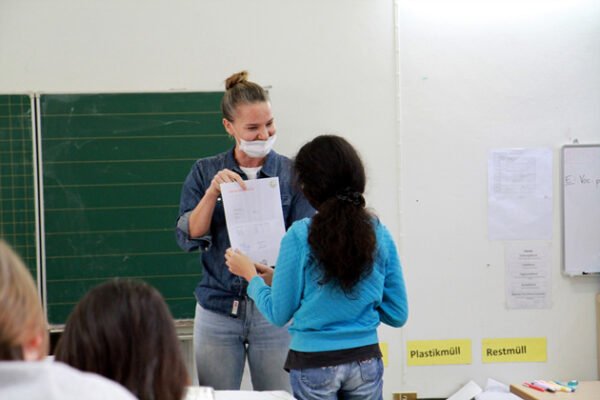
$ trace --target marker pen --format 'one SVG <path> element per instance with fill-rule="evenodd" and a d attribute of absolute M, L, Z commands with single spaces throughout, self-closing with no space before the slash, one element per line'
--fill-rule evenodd
<path fill-rule="evenodd" d="M 530 383 L 526 382 L 522 384 L 523 385 L 530 388 L 538 391 L 545 392 L 545 389 L 542 388 L 534 385 Z"/>
<path fill-rule="evenodd" d="M 570 387 L 566 386 L 558 381 L 551 381 L 559 388 L 557 389 L 563 392 L 567 392 L 569 393 L 573 391 L 574 390 Z"/>
<path fill-rule="evenodd" d="M 556 388 L 546 382 L 541 380 L 536 380 L 538 381 L 533 381 L 533 384 L 543 388 L 552 393 L 556 392 Z"/>
<path fill-rule="evenodd" d="M 535 380 L 537 381 L 533 381 L 532 384 L 540 387 L 547 391 L 553 393 L 557 391 L 549 385 L 544 382 L 540 380 Z"/>

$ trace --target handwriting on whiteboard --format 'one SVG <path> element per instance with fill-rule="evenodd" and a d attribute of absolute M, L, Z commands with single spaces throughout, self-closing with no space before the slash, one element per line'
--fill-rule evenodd
<path fill-rule="evenodd" d="M 565 186 L 582 185 L 588 185 L 597 189 L 600 189 L 600 177 L 590 177 L 585 174 L 579 174 L 577 175 L 565 175 L 564 180 Z"/>

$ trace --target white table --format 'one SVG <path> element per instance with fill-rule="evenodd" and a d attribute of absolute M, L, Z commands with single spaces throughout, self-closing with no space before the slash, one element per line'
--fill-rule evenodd
<path fill-rule="evenodd" d="M 212 388 L 193 386 L 188 389 L 187 395 L 184 400 L 294 400 L 294 397 L 290 394 L 284 391 L 242 391 L 244 390 L 236 391 L 230 391 L 212 390 Z"/>

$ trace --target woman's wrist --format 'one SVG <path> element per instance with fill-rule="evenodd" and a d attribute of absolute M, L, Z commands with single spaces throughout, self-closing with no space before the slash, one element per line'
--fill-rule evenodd
<path fill-rule="evenodd" d="M 219 196 L 220 195 L 220 191 L 216 189 L 211 185 L 206 191 L 205 193 L 205 197 L 207 197 L 212 200 L 216 200 Z"/>
<path fill-rule="evenodd" d="M 250 273 L 246 274 L 245 279 L 246 279 L 248 283 L 249 282 L 256 276 L 258 276 L 258 275 L 255 271 L 253 272 L 248 272 Z"/>

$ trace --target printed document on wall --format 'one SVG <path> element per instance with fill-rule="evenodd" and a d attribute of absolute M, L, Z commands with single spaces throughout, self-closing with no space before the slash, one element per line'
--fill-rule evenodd
<path fill-rule="evenodd" d="M 552 233 L 552 150 L 548 148 L 533 148 L 529 149 L 496 149 L 490 151 L 488 162 L 488 234 L 490 240 L 551 240 Z"/>
<path fill-rule="evenodd" d="M 506 303 L 508 309 L 533 309 L 550 308 L 551 302 L 550 247 L 549 242 L 508 242 L 505 248 L 506 278 Z"/>
<path fill-rule="evenodd" d="M 272 178 L 256 179 L 245 181 L 246 190 L 242 189 L 238 183 L 227 183 L 221 185 L 221 190 L 228 233 L 232 248 L 240 250 L 256 262 L 271 266 L 275 265 L 280 246 L 280 242 L 285 232 L 285 228 L 280 193 L 279 178 Z"/>

